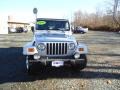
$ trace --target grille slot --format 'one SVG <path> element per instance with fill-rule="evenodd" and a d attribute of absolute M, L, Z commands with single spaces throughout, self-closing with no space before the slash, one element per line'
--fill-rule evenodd
<path fill-rule="evenodd" d="M 47 43 L 47 50 L 46 51 L 47 55 L 63 55 L 67 54 L 67 43 Z"/>

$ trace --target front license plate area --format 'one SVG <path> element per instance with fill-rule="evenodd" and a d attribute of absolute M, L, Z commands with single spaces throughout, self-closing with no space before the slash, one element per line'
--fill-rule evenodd
<path fill-rule="evenodd" d="M 64 61 L 52 61 L 52 65 L 53 67 L 57 67 L 64 66 Z"/>

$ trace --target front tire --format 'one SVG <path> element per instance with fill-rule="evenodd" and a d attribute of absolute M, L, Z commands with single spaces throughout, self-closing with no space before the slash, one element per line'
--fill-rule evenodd
<path fill-rule="evenodd" d="M 87 64 L 87 58 L 85 54 L 81 54 L 80 59 L 84 59 L 82 61 L 78 60 L 75 61 L 73 65 L 73 69 L 79 71 L 77 70 L 81 70 L 85 68 Z"/>
<path fill-rule="evenodd" d="M 33 71 L 34 67 L 33 69 L 33 63 L 28 60 L 30 60 L 30 56 L 26 56 L 26 68 L 27 72 L 29 75 L 33 75 L 34 73 L 34 69 Z"/>
<path fill-rule="evenodd" d="M 35 75 L 39 72 L 42 73 L 44 69 L 44 65 L 42 63 L 38 62 L 30 62 L 30 60 L 34 60 L 32 55 L 28 55 L 30 56 L 26 56 L 26 66 L 27 74 L 30 75 Z"/>
<path fill-rule="evenodd" d="M 26 66 L 27 74 L 30 75 L 34 75 L 36 72 L 36 68 L 37 64 L 36 66 L 37 63 L 33 62 L 30 62 L 30 60 L 33 60 L 33 56 L 26 56 Z"/>

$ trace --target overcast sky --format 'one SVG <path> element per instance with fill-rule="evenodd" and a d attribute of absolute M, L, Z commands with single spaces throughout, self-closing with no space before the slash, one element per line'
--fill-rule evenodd
<path fill-rule="evenodd" d="M 74 12 L 80 10 L 84 12 L 92 13 L 95 12 L 96 8 L 101 7 L 102 3 L 104 3 L 105 0 L 0 0 L 0 14 L 2 14 L 11 15 L 16 17 L 20 19 L 27 20 L 31 20 L 29 21 L 33 20 L 33 15 L 32 11 L 34 7 L 37 7 L 38 9 L 38 17 L 57 18 L 66 18 L 71 19 L 71 16 L 72 18 Z"/>

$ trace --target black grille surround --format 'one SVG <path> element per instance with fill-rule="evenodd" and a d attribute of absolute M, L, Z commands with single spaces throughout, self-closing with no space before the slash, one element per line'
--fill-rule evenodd
<path fill-rule="evenodd" d="M 46 54 L 49 55 L 66 55 L 67 53 L 67 51 L 68 43 L 64 42 L 49 42 L 51 43 L 46 43 Z"/>

